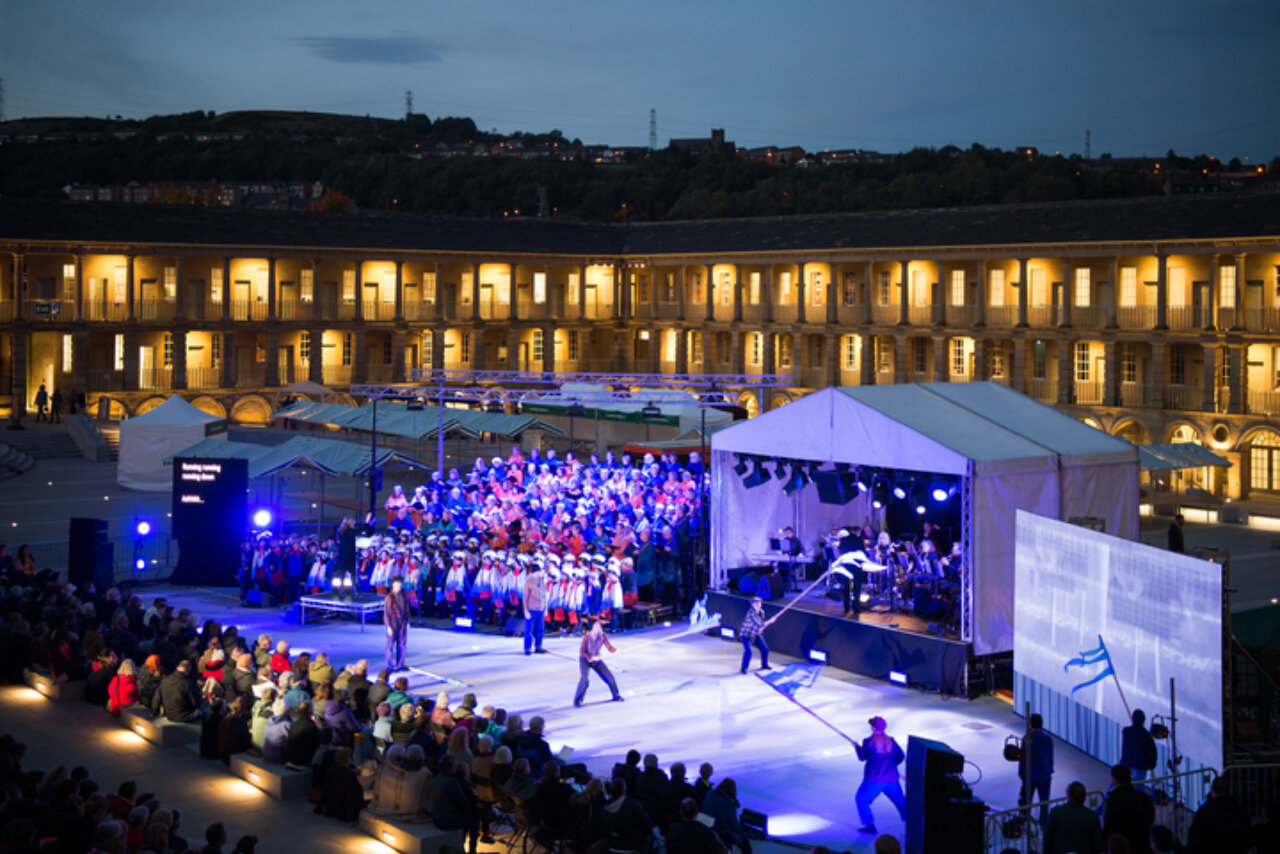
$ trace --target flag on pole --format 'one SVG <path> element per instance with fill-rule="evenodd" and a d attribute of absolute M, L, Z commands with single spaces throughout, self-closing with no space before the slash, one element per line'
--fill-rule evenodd
<path fill-rule="evenodd" d="M 798 662 L 786 666 L 783 670 L 772 673 L 759 677 L 780 693 L 789 698 L 793 698 L 798 690 L 809 687 L 813 685 L 822 668 L 822 664 Z"/>
<path fill-rule="evenodd" d="M 1078 667 L 1084 669 L 1084 676 L 1090 671 L 1086 669 L 1102 665 L 1101 669 L 1097 671 L 1083 681 L 1073 687 L 1071 693 L 1073 695 L 1080 690 L 1115 675 L 1114 667 L 1102 636 L 1098 634 L 1098 648 L 1081 652 L 1077 657 L 1069 659 L 1064 665 L 1064 672 L 1070 672 L 1071 668 Z"/>

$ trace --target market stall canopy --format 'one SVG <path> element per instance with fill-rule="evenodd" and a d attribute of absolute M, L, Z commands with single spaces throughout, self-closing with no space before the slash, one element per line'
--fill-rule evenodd
<path fill-rule="evenodd" d="M 1138 445 L 1141 471 L 1159 471 L 1206 467 L 1229 467 L 1233 464 L 1228 460 L 1208 450 L 1202 446 L 1191 443 L 1172 443 L 1168 444 Z"/>
<path fill-rule="evenodd" d="M 527 430 L 540 430 L 559 435 L 561 430 L 529 415 L 516 415 L 445 407 L 444 413 L 444 430 L 446 434 L 459 433 L 473 439 L 485 433 L 511 438 L 516 438 Z M 377 403 L 377 432 L 417 440 L 435 437 L 440 427 L 441 415 L 438 407 L 429 404 L 413 410 L 403 401 L 385 400 Z M 272 413 L 272 420 L 277 418 L 372 432 L 374 417 L 374 404 L 370 402 L 357 407 L 338 404 L 328 404 L 302 401 Z"/>
<path fill-rule="evenodd" d="M 249 461 L 249 478 L 267 477 L 285 468 L 299 466 L 313 467 L 331 476 L 361 476 L 369 472 L 371 457 L 370 446 L 341 440 L 307 436 L 296 436 L 279 445 L 273 446 L 205 440 L 167 458 L 163 462 L 169 466 L 175 457 L 243 458 Z M 426 464 L 400 451 L 387 448 L 378 448 L 377 463 L 379 468 L 407 466 L 425 469 L 430 468 Z"/>
<path fill-rule="evenodd" d="M 702 407 L 695 393 L 663 389 L 640 389 L 627 399 L 615 402 L 598 402 L 612 391 L 605 385 L 582 383 L 565 383 L 559 390 L 538 398 L 522 401 L 521 408 L 523 413 L 568 416 L 570 406 L 582 406 L 574 417 L 607 421 L 622 421 L 678 427 L 682 434 L 699 428 L 705 416 L 709 434 L 713 426 L 724 426 L 734 421 L 731 414 L 710 406 Z M 655 404 L 661 414 L 648 418 L 642 411 L 653 400 L 663 401 Z M 682 396 L 688 400 L 684 403 L 671 403 L 672 396 Z M 580 400 L 593 401 L 579 404 Z"/>
<path fill-rule="evenodd" d="M 121 422 L 117 481 L 121 486 L 138 491 L 165 492 L 172 489 L 172 473 L 162 464 L 165 458 L 179 450 L 210 437 L 215 441 L 225 443 L 227 436 L 227 420 L 196 408 L 177 395 L 173 396 L 147 413 Z"/>

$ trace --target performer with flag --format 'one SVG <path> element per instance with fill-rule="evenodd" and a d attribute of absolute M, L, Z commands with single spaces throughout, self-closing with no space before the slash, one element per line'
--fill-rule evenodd
<path fill-rule="evenodd" d="M 618 652 L 603 631 L 599 619 L 593 619 L 590 628 L 583 636 L 580 648 L 580 679 L 575 692 L 574 701 L 575 708 L 581 706 L 585 697 L 589 682 L 589 671 L 593 670 L 599 675 L 611 692 L 613 702 L 620 702 L 624 699 L 619 692 L 616 681 L 608 667 L 603 660 L 602 648 L 606 648 L 611 652 Z"/>
<path fill-rule="evenodd" d="M 865 763 L 863 780 L 856 793 L 855 802 L 862 825 L 858 829 L 862 834 L 875 835 L 876 831 L 871 805 L 882 793 L 888 797 L 905 822 L 905 797 L 899 781 L 898 766 L 905 760 L 905 753 L 895 740 L 886 734 L 887 724 L 884 718 L 876 716 L 868 720 L 873 734 L 855 746 L 858 758 Z"/>
<path fill-rule="evenodd" d="M 746 674 L 751 663 L 753 642 L 759 650 L 761 658 L 761 670 L 772 670 L 768 662 L 769 648 L 763 637 L 763 631 L 777 619 L 777 615 L 767 620 L 764 617 L 762 597 L 756 596 L 751 599 L 751 605 L 740 627 L 738 635 L 743 647 L 743 652 L 740 673 Z"/>

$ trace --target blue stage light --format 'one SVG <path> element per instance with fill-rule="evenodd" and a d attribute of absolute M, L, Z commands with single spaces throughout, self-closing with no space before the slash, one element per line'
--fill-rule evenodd
<path fill-rule="evenodd" d="M 735 630 L 729 626 L 721 626 L 719 630 L 720 636 L 731 640 L 735 638 Z"/>
<path fill-rule="evenodd" d="M 145 567 L 145 560 L 142 558 L 138 558 L 135 563 L 135 566 L 138 571 L 142 571 Z"/>
<path fill-rule="evenodd" d="M 254 527 L 260 529 L 265 529 L 270 527 L 273 521 L 273 514 L 268 508 L 260 508 L 253 513 L 252 520 Z"/>
<path fill-rule="evenodd" d="M 906 674 L 899 671 L 891 670 L 888 675 L 889 681 L 895 684 L 906 686 L 910 683 Z"/>
<path fill-rule="evenodd" d="M 150 534 L 152 529 L 149 521 L 142 520 L 137 522 L 135 530 L 138 536 L 146 536 Z"/>
<path fill-rule="evenodd" d="M 824 650 L 814 648 L 809 650 L 808 657 L 810 661 L 823 664 L 827 663 L 828 657 L 827 652 Z"/>

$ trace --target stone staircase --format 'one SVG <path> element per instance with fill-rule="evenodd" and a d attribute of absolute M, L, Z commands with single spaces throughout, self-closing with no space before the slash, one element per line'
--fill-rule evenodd
<path fill-rule="evenodd" d="M 107 443 L 109 450 L 109 459 L 112 461 L 118 461 L 119 457 L 120 433 L 118 424 L 107 425 L 99 423 L 98 428 L 99 432 L 103 439 Z"/>
<path fill-rule="evenodd" d="M 29 470 L 35 465 L 35 459 L 23 451 L 6 444 L 0 444 L 0 481 L 16 476 Z"/>
<path fill-rule="evenodd" d="M 0 442 L 24 453 L 34 459 L 82 459 L 83 455 L 71 438 L 60 425 L 32 424 L 28 421 L 22 430 L 0 432 Z"/>

